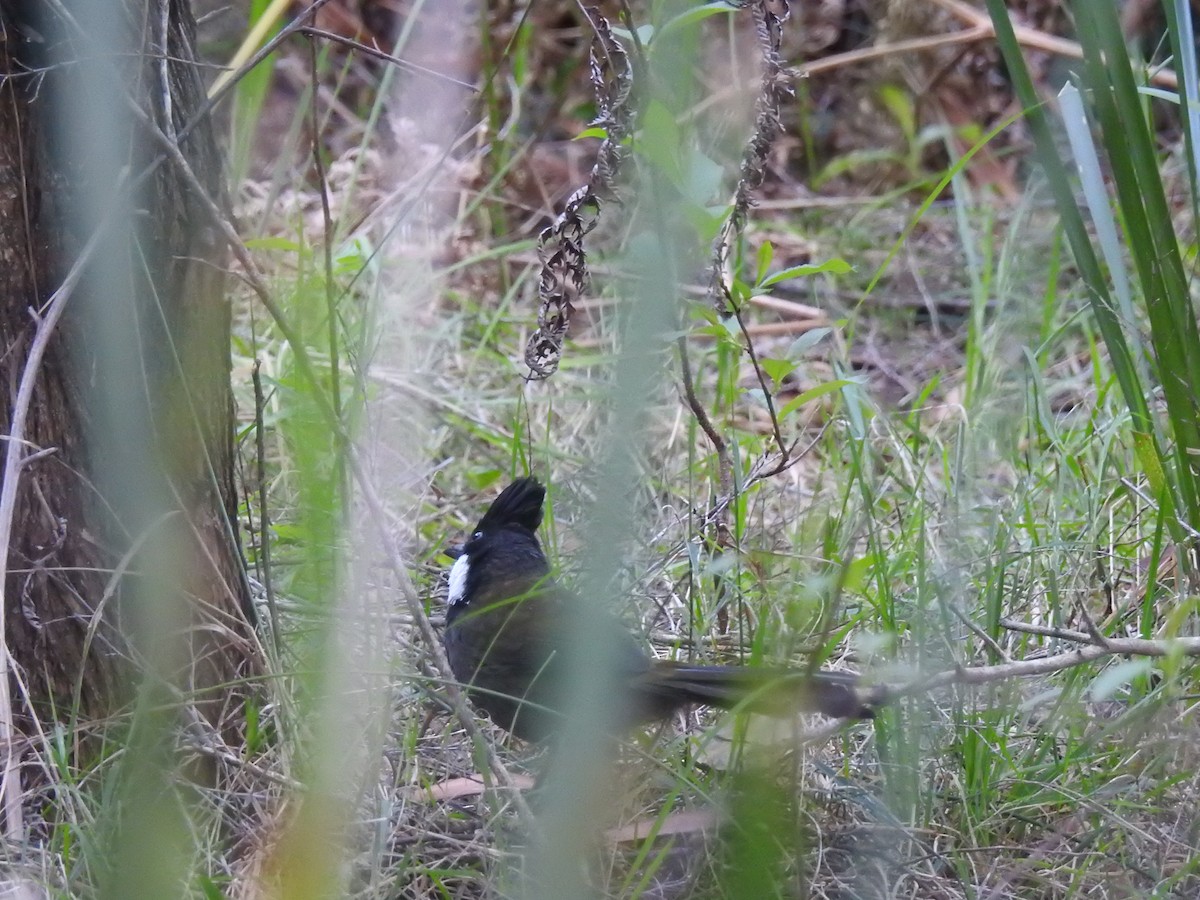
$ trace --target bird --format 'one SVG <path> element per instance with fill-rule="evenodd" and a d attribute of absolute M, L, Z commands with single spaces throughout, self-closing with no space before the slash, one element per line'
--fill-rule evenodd
<path fill-rule="evenodd" d="M 515 479 L 492 502 L 465 543 L 445 550 L 454 561 L 449 572 L 443 643 L 452 672 L 474 705 L 509 733 L 527 741 L 543 742 L 557 734 L 562 721 L 571 617 L 581 600 L 557 582 L 536 534 L 542 520 L 546 489 L 534 476 Z M 652 659 L 615 616 L 604 614 L 599 618 L 610 646 L 617 724 L 623 731 L 670 718 L 675 711 L 695 705 L 777 713 L 781 711 L 819 712 L 834 718 L 869 719 L 884 698 L 880 690 L 862 691 L 857 675 L 839 672 L 726 665 L 703 665 Z"/>

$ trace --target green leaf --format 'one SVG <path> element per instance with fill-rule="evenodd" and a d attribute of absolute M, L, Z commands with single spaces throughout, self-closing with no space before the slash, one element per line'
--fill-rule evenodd
<path fill-rule="evenodd" d="M 788 348 L 787 355 L 788 359 L 796 359 L 804 354 L 832 332 L 832 327 L 818 327 L 810 330 L 799 336 Z"/>
<path fill-rule="evenodd" d="M 699 239 L 707 243 L 711 242 L 724 224 L 728 215 L 729 207 L 725 206 L 703 206 L 696 204 L 680 204 L 680 210 L 688 224 L 695 232 Z"/>
<path fill-rule="evenodd" d="M 716 323 L 699 327 L 689 333 L 696 335 L 705 335 L 713 337 L 723 342 L 730 340 L 730 333 L 723 323 Z"/>
<path fill-rule="evenodd" d="M 857 383 L 849 379 L 835 379 L 835 380 L 819 385 L 800 394 L 782 406 L 777 414 L 780 422 L 787 416 L 801 407 L 827 394 L 835 392 L 846 386 Z"/>
<path fill-rule="evenodd" d="M 773 244 L 769 241 L 764 241 L 760 247 L 757 256 L 757 264 L 756 269 L 755 284 L 760 286 L 767 275 L 773 256 Z"/>
<path fill-rule="evenodd" d="M 1133 437 L 1135 453 L 1150 484 L 1153 496 L 1160 498 L 1167 497 L 1167 479 L 1162 464 L 1162 458 L 1152 434 L 1134 430 Z"/>
<path fill-rule="evenodd" d="M 261 746 L 262 736 L 261 725 L 258 704 L 252 700 L 248 700 L 244 706 L 245 730 L 245 747 L 250 753 L 254 753 Z"/>
<path fill-rule="evenodd" d="M 647 23 L 636 28 L 636 42 L 644 45 L 648 45 L 652 39 L 655 32 L 655 27 L 651 24 Z M 615 36 L 624 41 L 631 44 L 635 43 L 634 33 L 627 28 L 613 26 L 611 30 Z"/>
<path fill-rule="evenodd" d="M 739 306 L 749 302 L 753 292 L 752 287 L 740 279 L 734 278 L 729 286 L 730 292 L 732 296 Z"/>
<path fill-rule="evenodd" d="M 907 158 L 902 154 L 888 148 L 872 148 L 840 154 L 823 167 L 813 180 L 813 187 L 818 189 L 833 179 L 843 174 L 868 165 L 887 163 L 907 164 Z"/>
<path fill-rule="evenodd" d="M 915 114 L 913 101 L 908 91 L 900 89 L 894 85 L 883 85 L 879 91 L 879 96 L 882 103 L 901 127 L 909 143 L 911 143 L 916 133 Z"/>
<path fill-rule="evenodd" d="M 767 395 L 763 392 L 762 388 L 746 388 L 745 395 L 746 399 L 755 404 L 755 406 L 765 409 L 770 409 L 767 399 Z"/>
<path fill-rule="evenodd" d="M 782 384 L 784 378 L 795 370 L 795 363 L 788 359 L 764 358 L 760 360 L 760 366 L 765 373 L 777 384 Z"/>
<path fill-rule="evenodd" d="M 873 565 L 873 558 L 869 556 L 861 556 L 855 558 L 844 566 L 840 587 L 843 592 L 858 593 L 864 590 Z"/>
<path fill-rule="evenodd" d="M 643 115 L 637 148 L 641 155 L 664 174 L 672 184 L 682 188 L 683 173 L 680 161 L 680 150 L 682 134 L 674 115 L 668 107 L 660 101 L 653 100 L 648 103 Z"/>
<path fill-rule="evenodd" d="M 710 324 L 693 329 L 689 333 L 695 335 L 707 335 L 716 339 L 719 345 L 737 349 L 741 347 L 740 340 L 741 332 L 735 316 L 718 316 L 715 312 L 711 318 L 707 317 Z"/>
<path fill-rule="evenodd" d="M 760 287 L 766 288 L 782 282 L 816 274 L 832 274 L 839 275 L 848 273 L 852 270 L 851 266 L 842 259 L 835 257 L 821 263 L 813 263 L 794 266 L 780 271 L 761 282 Z"/>
<path fill-rule="evenodd" d="M 1109 667 L 1099 674 L 1091 683 L 1088 690 L 1092 702 L 1109 699 L 1121 689 L 1129 684 L 1136 678 L 1149 673 L 1152 668 L 1151 660 L 1147 658 L 1140 658 L 1122 662 Z"/>
<path fill-rule="evenodd" d="M 724 170 L 721 166 L 696 148 L 692 147 L 686 150 L 686 184 L 681 186 L 685 188 L 685 196 L 698 206 L 703 207 L 707 205 L 718 196 L 724 180 Z"/>
<path fill-rule="evenodd" d="M 245 241 L 245 245 L 248 249 L 259 250 L 272 250 L 292 252 L 300 252 L 301 246 L 297 241 L 281 237 L 268 237 L 252 238 Z"/>
<path fill-rule="evenodd" d="M 664 23 L 658 30 L 657 34 L 659 38 L 672 32 L 694 24 L 716 15 L 735 12 L 736 8 L 726 2 L 713 2 L 689 9 Z"/>
<path fill-rule="evenodd" d="M 491 468 L 469 470 L 466 474 L 466 478 L 467 482 L 473 490 L 480 491 L 497 481 L 503 473 L 499 469 Z"/>

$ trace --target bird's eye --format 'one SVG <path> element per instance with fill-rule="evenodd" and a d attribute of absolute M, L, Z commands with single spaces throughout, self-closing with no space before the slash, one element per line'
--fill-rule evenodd
<path fill-rule="evenodd" d="M 482 530 L 475 532 L 472 536 L 472 540 L 481 540 L 484 536 Z"/>

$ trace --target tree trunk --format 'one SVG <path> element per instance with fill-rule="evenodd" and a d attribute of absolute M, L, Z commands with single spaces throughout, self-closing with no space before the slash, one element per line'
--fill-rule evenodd
<path fill-rule="evenodd" d="M 232 724 L 229 684 L 256 669 L 257 645 L 246 615 L 251 608 L 238 542 L 230 371 L 230 311 L 225 293 L 224 254 L 203 203 L 178 164 L 161 160 L 161 134 L 178 139 L 183 156 L 208 195 L 224 207 L 219 157 L 208 118 L 192 123 L 205 99 L 194 58 L 194 23 L 187 0 L 127 0 L 101 27 L 124 29 L 127 46 L 99 60 L 78 4 L 3 2 L 0 7 L 0 363 L 9 444 L 19 455 L 3 602 L 4 636 L 12 663 L 9 682 L 16 723 L 106 716 L 130 697 L 138 668 L 162 641 L 174 647 L 173 681 L 213 723 Z M 171 593 L 183 599 L 171 634 L 139 631 L 144 613 L 173 600 L 165 595 L 140 606 L 136 595 L 157 588 L 145 550 L 168 525 L 174 534 Z M 117 145 L 126 172 L 106 167 L 104 145 L 91 154 L 86 142 L 115 112 L 121 122 Z M 115 209 L 132 197 L 135 224 L 108 216 L 95 198 L 111 190 Z M 19 434 L 18 386 L 34 377 L 28 416 Z M 55 292 L 65 296 L 61 319 L 49 330 Z M 41 329 L 48 341 L 40 360 L 30 359 Z M 136 194 L 114 188 L 122 178 L 136 186 Z M 80 263 L 78 284 L 72 288 L 69 273 Z M 156 504 L 133 499 L 144 495 L 167 500 Z"/>

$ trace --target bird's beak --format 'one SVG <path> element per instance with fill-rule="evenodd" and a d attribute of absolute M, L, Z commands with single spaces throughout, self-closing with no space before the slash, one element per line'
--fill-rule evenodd
<path fill-rule="evenodd" d="M 443 554 L 452 559 L 458 559 L 464 552 L 464 544 L 454 544 L 443 549 Z"/>

